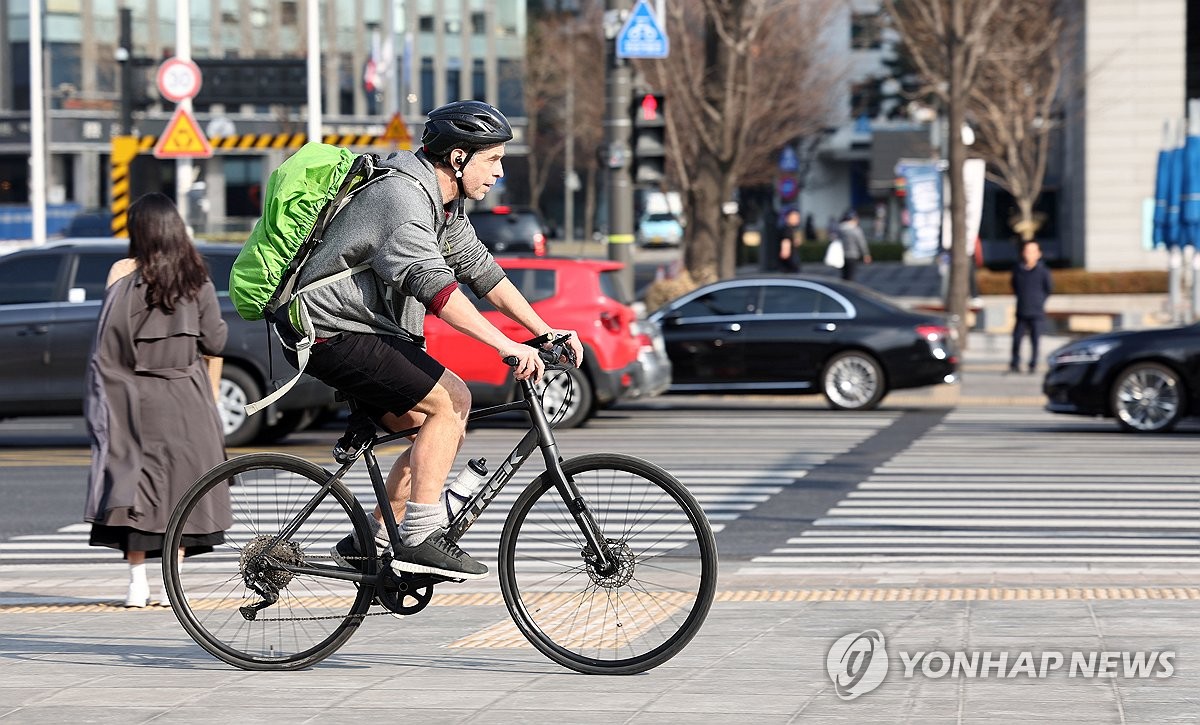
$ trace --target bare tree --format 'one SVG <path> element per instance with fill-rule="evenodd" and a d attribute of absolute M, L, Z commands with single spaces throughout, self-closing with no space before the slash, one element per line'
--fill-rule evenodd
<path fill-rule="evenodd" d="M 685 266 L 698 283 L 734 275 L 739 217 L 724 213 L 722 205 L 734 199 L 738 186 L 770 179 L 774 171 L 774 159 L 782 145 L 811 134 L 826 125 L 832 105 L 833 71 L 821 62 L 822 34 L 838 4 L 837 0 L 813 0 L 801 4 L 790 0 L 706 0 L 667 3 L 667 29 L 672 42 L 670 58 L 640 65 L 650 84 L 666 94 L 666 122 L 672 176 L 685 198 L 686 227 Z"/>
<path fill-rule="evenodd" d="M 972 151 L 988 162 L 989 177 L 1013 196 L 1018 208 L 1017 218 L 1010 222 L 1023 239 L 1033 239 L 1042 221 L 1034 215 L 1033 207 L 1041 193 L 1046 171 L 1054 110 L 1062 73 L 1063 22 L 1056 12 L 1057 3 L 1044 0 L 1008 0 L 993 19 L 994 48 L 982 62 L 979 78 L 970 95 L 969 116 L 977 136 Z"/>
<path fill-rule="evenodd" d="M 538 150 L 528 157 L 529 197 L 533 206 L 539 206 L 542 193 L 558 172 L 570 173 L 561 166 L 566 143 L 574 142 L 576 170 L 583 170 L 585 196 L 584 233 L 593 229 L 596 203 L 596 179 L 599 166 L 596 150 L 604 135 L 604 43 L 602 23 L 603 4 L 601 0 L 583 0 L 570 11 L 544 11 L 531 17 L 523 82 L 528 119 L 526 133 L 529 146 Z M 566 98 L 569 86 L 573 86 L 573 116 L 568 119 Z"/>
<path fill-rule="evenodd" d="M 971 94 L 976 85 L 984 59 L 988 57 L 999 34 L 991 23 L 1003 4 L 1013 0 L 884 0 L 886 9 L 930 90 L 943 104 L 948 121 L 947 137 L 951 206 L 951 259 L 947 309 L 955 323 L 960 344 L 965 345 L 970 257 L 966 254 L 963 162 L 966 158 L 961 133 Z"/>
<path fill-rule="evenodd" d="M 527 50 L 523 72 L 523 87 L 527 120 L 526 135 L 531 147 L 538 151 L 528 155 L 528 186 L 530 205 L 536 208 L 540 206 L 540 199 L 552 170 L 559 161 L 565 144 L 564 130 L 566 122 L 562 112 L 568 69 L 561 59 L 565 54 L 573 52 L 570 43 L 568 18 L 558 14 L 547 14 L 540 17 L 530 25 L 526 42 Z"/>

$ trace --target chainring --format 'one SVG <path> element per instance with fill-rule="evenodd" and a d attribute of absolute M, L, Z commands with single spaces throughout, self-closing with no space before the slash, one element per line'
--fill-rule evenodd
<path fill-rule="evenodd" d="M 429 576 L 419 576 L 421 582 L 415 581 L 418 577 L 408 573 L 396 572 L 390 567 L 391 556 L 389 552 L 381 558 L 382 572 L 376 590 L 376 601 L 395 616 L 407 616 L 420 612 L 429 604 L 433 594 L 433 584 L 428 582 Z"/>

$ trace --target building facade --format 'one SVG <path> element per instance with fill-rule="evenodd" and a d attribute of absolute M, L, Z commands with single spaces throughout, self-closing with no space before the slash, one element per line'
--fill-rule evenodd
<path fill-rule="evenodd" d="M 440 104 L 463 98 L 487 100 L 508 114 L 518 135 L 523 128 L 522 68 L 526 30 L 525 0 L 320 0 L 322 131 L 328 134 L 381 134 L 393 112 L 401 112 L 411 134 L 419 138 L 424 113 Z M 108 163 L 112 137 L 121 133 L 120 8 L 131 10 L 136 136 L 161 134 L 175 107 L 159 98 L 153 74 L 159 62 L 175 54 L 176 0 L 42 0 L 48 142 L 47 195 L 50 203 L 72 203 L 84 208 L 106 208 L 111 200 Z M 299 67 L 306 56 L 307 17 L 305 0 L 192 0 L 188 20 L 191 57 L 204 67 L 206 59 L 246 60 L 245 73 L 255 73 L 254 59 Z M 36 3 L 0 0 L 0 205 L 28 205 L 29 109 L 29 6 Z M 260 213 L 259 194 L 271 170 L 282 161 L 285 150 L 220 150 L 210 159 L 195 161 L 195 209 L 205 209 L 199 228 L 239 230 Z M 200 128 L 216 136 L 303 133 L 306 127 L 305 80 L 292 74 L 280 95 L 296 97 L 290 103 L 205 103 L 215 80 L 194 101 Z M 175 196 L 174 163 L 138 158 L 133 181 L 137 192 L 160 190 Z M 519 134 L 509 153 L 519 156 L 523 149 Z M 382 72 L 368 82 L 368 62 Z"/>
<path fill-rule="evenodd" d="M 1157 157 L 1166 119 L 1182 120 L 1188 98 L 1200 98 L 1200 4 L 1183 0 L 1087 0 L 1063 5 L 1069 32 L 1064 40 L 1069 49 L 1060 92 L 1061 111 L 1039 208 L 1047 219 L 1039 234 L 1051 258 L 1062 264 L 1095 270 L 1162 269 L 1166 264 L 1166 253 L 1145 245 L 1146 200 L 1153 198 Z M 886 91 L 897 37 L 888 28 L 879 0 L 852 0 L 830 28 L 828 54 L 844 71 L 837 112 L 828 133 L 815 147 L 812 167 L 803 184 L 798 205 L 821 226 L 850 207 L 858 210 L 867 230 L 884 239 L 896 239 L 901 231 L 901 207 L 896 196 L 894 165 L 899 157 L 926 158 L 938 155 L 939 130 L 929 126 L 937 121 L 896 105 L 895 96 Z M 995 184 L 987 184 L 981 231 L 987 261 L 1002 263 L 1015 257 L 1007 221 L 1012 199 Z"/>

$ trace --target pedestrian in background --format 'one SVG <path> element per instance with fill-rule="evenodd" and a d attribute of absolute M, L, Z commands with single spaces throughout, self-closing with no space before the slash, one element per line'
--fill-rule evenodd
<path fill-rule="evenodd" d="M 843 248 L 844 262 L 842 268 L 842 279 L 853 282 L 859 262 L 872 263 L 870 252 L 864 233 L 859 225 L 857 213 L 850 209 L 843 215 L 842 220 L 838 227 L 838 235 L 842 242 Z"/>
<path fill-rule="evenodd" d="M 125 604 L 129 607 L 146 607 L 150 597 L 144 559 L 162 556 L 164 531 L 176 502 L 204 472 L 225 460 L 222 429 L 202 354 L 219 355 L 225 343 L 228 330 L 219 310 L 215 289 L 171 199 L 154 192 L 138 199 L 129 209 L 130 259 L 118 261 L 111 272 L 86 375 L 85 414 L 92 443 L 92 458 L 84 519 L 92 524 L 89 544 L 120 549 L 130 564 L 130 580 Z M 227 490 L 202 502 L 207 511 L 189 520 L 212 522 L 205 531 L 185 531 L 180 556 L 201 553 L 222 542 L 231 517 Z M 163 591 L 158 603 L 169 604 Z"/>
<path fill-rule="evenodd" d="M 1020 260 L 1014 268 L 1011 282 L 1012 290 L 1016 298 L 1016 318 L 1012 336 L 1012 349 L 1010 365 L 1010 372 L 1019 372 L 1021 344 L 1025 335 L 1029 335 L 1031 346 L 1028 373 L 1036 372 L 1038 357 L 1039 338 L 1044 326 L 1046 301 L 1053 290 L 1052 278 L 1049 270 L 1043 261 L 1039 243 L 1033 239 L 1022 242 Z"/>
<path fill-rule="evenodd" d="M 793 208 L 785 214 L 783 225 L 779 228 L 779 260 L 782 271 L 789 273 L 797 273 L 801 271 L 800 247 L 804 244 L 805 240 L 799 211 Z"/>

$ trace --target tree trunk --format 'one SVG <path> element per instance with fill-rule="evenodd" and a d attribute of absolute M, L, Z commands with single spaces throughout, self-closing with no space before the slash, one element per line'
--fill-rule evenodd
<path fill-rule="evenodd" d="M 694 280 L 699 284 L 704 284 L 721 278 L 721 260 L 718 256 L 719 250 L 724 246 L 721 178 L 719 163 L 714 155 L 706 154 L 697 160 L 698 172 L 692 180 L 687 192 L 687 201 L 691 214 L 685 249 L 685 264 Z"/>
<path fill-rule="evenodd" d="M 595 228 L 596 202 L 597 193 L 596 189 L 597 179 L 597 171 L 595 167 L 587 167 L 586 172 L 585 202 L 584 213 L 583 240 L 587 242 L 592 241 L 592 235 Z"/>
<path fill-rule="evenodd" d="M 1028 241 L 1035 238 L 1038 226 L 1034 219 L 1033 209 L 1035 198 L 1031 195 L 1024 195 L 1016 199 L 1020 217 L 1018 222 L 1013 228 L 1018 232 L 1022 241 Z"/>
<path fill-rule="evenodd" d="M 959 348 L 965 350 L 967 346 L 967 321 L 970 265 L 972 261 L 966 251 L 965 186 L 963 170 L 965 151 L 961 131 L 964 120 L 965 97 L 959 90 L 961 86 L 962 63 L 955 64 L 949 80 L 948 119 L 948 141 L 951 207 L 951 261 L 948 291 L 947 310 L 957 334 Z"/>

